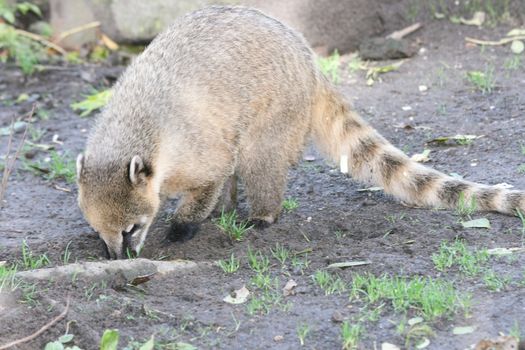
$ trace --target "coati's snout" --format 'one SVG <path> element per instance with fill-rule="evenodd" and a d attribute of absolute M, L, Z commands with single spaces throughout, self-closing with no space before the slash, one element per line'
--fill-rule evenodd
<path fill-rule="evenodd" d="M 140 156 L 134 156 L 128 163 L 108 162 L 104 164 L 90 159 L 89 155 L 85 156 L 81 154 L 77 159 L 77 181 L 79 188 L 78 203 L 83 215 L 105 244 L 106 257 L 112 259 L 127 258 L 130 254 L 137 255 L 142 248 L 150 226 L 157 212 L 160 201 L 157 192 L 153 189 L 152 172 L 148 165 L 144 163 Z"/>

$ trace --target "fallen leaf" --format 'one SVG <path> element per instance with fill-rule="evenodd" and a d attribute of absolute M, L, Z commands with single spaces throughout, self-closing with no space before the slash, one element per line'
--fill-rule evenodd
<path fill-rule="evenodd" d="M 7 136 L 11 134 L 12 127 L 15 133 L 23 131 L 27 125 L 27 123 L 22 121 L 17 121 L 11 126 L 0 128 L 0 136 Z"/>
<path fill-rule="evenodd" d="M 400 350 L 400 348 L 396 345 L 389 343 L 385 342 L 381 344 L 381 350 Z"/>
<path fill-rule="evenodd" d="M 514 187 L 513 185 L 506 183 L 499 183 L 492 186 L 495 187 L 506 189 L 509 189 Z"/>
<path fill-rule="evenodd" d="M 315 159 L 315 156 L 311 155 L 305 155 L 303 158 L 303 160 L 310 162 L 315 161 L 316 157 Z"/>
<path fill-rule="evenodd" d="M 150 281 L 155 274 L 156 273 L 150 273 L 152 274 L 138 276 L 133 279 L 133 280 L 128 283 L 131 285 L 136 286 L 147 282 Z"/>
<path fill-rule="evenodd" d="M 477 326 L 464 326 L 462 327 L 454 327 L 452 332 L 453 332 L 454 335 L 461 335 L 473 333 L 477 328 Z"/>
<path fill-rule="evenodd" d="M 457 173 L 450 173 L 449 175 L 454 178 L 459 179 L 463 179 L 463 176 Z"/>
<path fill-rule="evenodd" d="M 357 266 L 366 265 L 371 264 L 371 261 L 367 260 L 362 260 L 358 261 L 349 261 L 345 262 L 333 263 L 327 266 L 327 268 L 343 268 Z"/>
<path fill-rule="evenodd" d="M 465 25 L 481 26 L 484 22 L 486 18 L 486 16 L 485 12 L 481 11 L 476 11 L 471 19 L 466 19 L 462 17 L 460 18 L 460 22 Z"/>
<path fill-rule="evenodd" d="M 283 295 L 286 296 L 295 295 L 295 291 L 294 289 L 297 285 L 297 283 L 292 279 L 290 279 L 286 284 L 283 289 Z"/>
<path fill-rule="evenodd" d="M 106 35 L 102 33 L 101 38 L 101 39 L 105 46 L 109 49 L 113 51 L 114 51 L 118 50 L 119 46 L 118 44 Z"/>
<path fill-rule="evenodd" d="M 520 40 L 513 40 L 511 44 L 511 51 L 515 54 L 521 54 L 525 49 L 525 44 Z"/>
<path fill-rule="evenodd" d="M 29 99 L 29 95 L 26 93 L 21 93 L 18 97 L 15 103 L 17 103 L 17 104 L 28 100 Z"/>
<path fill-rule="evenodd" d="M 381 187 L 371 187 L 367 188 L 359 189 L 356 191 L 361 192 L 372 192 L 381 191 L 384 189 Z"/>
<path fill-rule="evenodd" d="M 479 218 L 481 219 L 477 219 L 468 221 L 462 221 L 461 223 L 464 228 L 485 228 L 489 229 L 491 227 L 490 222 L 487 218 Z"/>
<path fill-rule="evenodd" d="M 415 154 L 411 156 L 411 160 L 415 161 L 416 162 L 420 162 L 422 163 L 427 162 L 430 160 L 429 155 L 431 152 L 431 150 L 427 149 L 425 149 L 422 153 L 418 154 Z"/>
<path fill-rule="evenodd" d="M 416 345 L 416 349 L 423 349 L 429 346 L 430 345 L 430 341 L 429 339 L 425 337 L 421 342 Z"/>
<path fill-rule="evenodd" d="M 488 249 L 487 252 L 490 255 L 495 255 L 499 256 L 504 255 L 509 255 L 515 253 L 521 253 L 525 252 L 525 248 L 521 247 L 517 247 L 507 248 L 500 247 L 496 248 Z"/>
<path fill-rule="evenodd" d="M 55 147 L 54 145 L 44 144 L 33 143 L 33 142 L 26 140 L 25 143 L 34 148 L 36 148 L 40 149 L 44 151 L 47 151 L 55 149 Z"/>
<path fill-rule="evenodd" d="M 408 324 L 411 326 L 415 325 L 424 321 L 422 317 L 416 317 L 412 318 L 408 320 Z"/>
<path fill-rule="evenodd" d="M 513 36 L 525 36 L 525 28 L 515 28 L 508 32 L 506 36 L 508 37 Z"/>
<path fill-rule="evenodd" d="M 501 336 L 495 339 L 483 339 L 475 346 L 474 350 L 495 350 L 493 349 L 502 350 L 514 350 L 518 349 L 518 339 L 512 336 Z"/>
<path fill-rule="evenodd" d="M 484 135 L 471 135 L 467 134 L 463 135 L 464 134 L 457 134 L 459 135 L 450 136 L 446 136 L 438 137 L 427 142 L 430 143 L 444 143 L 450 140 L 455 141 L 457 142 L 455 143 L 462 143 L 472 141 L 476 139 L 484 137 Z"/>
<path fill-rule="evenodd" d="M 223 300 L 224 301 L 231 304 L 240 304 L 245 303 L 250 293 L 248 289 L 244 286 L 239 289 L 234 291 L 233 293 L 226 296 Z"/>

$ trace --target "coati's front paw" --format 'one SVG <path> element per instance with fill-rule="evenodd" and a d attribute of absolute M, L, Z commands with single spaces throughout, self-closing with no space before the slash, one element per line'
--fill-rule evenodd
<path fill-rule="evenodd" d="M 269 227 L 269 226 L 277 221 L 277 219 L 272 217 L 266 217 L 264 218 L 253 218 L 249 220 L 249 224 L 257 229 L 265 229 Z"/>
<path fill-rule="evenodd" d="M 166 238 L 171 242 L 184 242 L 189 240 L 193 238 L 199 229 L 200 227 L 200 223 L 183 223 L 173 222 L 170 228 Z"/>

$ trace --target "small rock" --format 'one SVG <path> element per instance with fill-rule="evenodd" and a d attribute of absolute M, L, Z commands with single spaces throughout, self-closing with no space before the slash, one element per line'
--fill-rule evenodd
<path fill-rule="evenodd" d="M 368 39 L 362 42 L 359 48 L 359 55 L 364 60 L 379 60 L 398 59 L 412 57 L 416 52 L 405 39 L 397 40 L 390 38 L 371 38 L 373 39 Z"/>
<path fill-rule="evenodd" d="M 344 321 L 344 317 L 343 316 L 338 310 L 334 311 L 331 317 L 332 322 L 339 323 L 343 322 Z"/>
<path fill-rule="evenodd" d="M 303 158 L 303 160 L 310 162 L 315 161 L 316 157 L 315 159 L 315 156 L 311 155 L 305 155 Z"/>
<path fill-rule="evenodd" d="M 284 336 L 280 335 L 275 336 L 273 339 L 275 342 L 280 342 L 284 340 Z"/>
<path fill-rule="evenodd" d="M 14 123 L 13 128 L 15 133 L 19 133 L 25 130 L 28 124 L 27 123 L 22 121 L 19 121 Z"/>
<path fill-rule="evenodd" d="M 420 92 L 424 92 L 428 91 L 428 87 L 425 85 L 420 85 L 418 88 Z"/>
<path fill-rule="evenodd" d="M 33 23 L 28 28 L 30 32 L 38 34 L 47 38 L 51 37 L 53 33 L 53 30 L 51 26 L 48 22 L 42 21 L 38 21 Z"/>

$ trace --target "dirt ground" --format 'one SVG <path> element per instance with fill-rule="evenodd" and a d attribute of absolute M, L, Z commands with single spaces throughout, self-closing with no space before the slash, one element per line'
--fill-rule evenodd
<path fill-rule="evenodd" d="M 490 338 L 519 329 L 525 335 L 525 255 L 516 254 L 506 258 L 490 258 L 489 267 L 508 282 L 498 291 L 490 290 L 481 277 L 466 277 L 455 269 L 440 273 L 431 260 L 443 240 L 463 239 L 471 249 L 523 247 L 522 223 L 516 218 L 490 213 L 474 214 L 474 218 L 487 217 L 491 224 L 491 229 L 463 229 L 454 210 L 428 210 L 407 207 L 380 192 L 358 191 L 364 187 L 339 173 L 336 167 L 325 164 L 319 155 L 308 148 L 306 154 L 315 154 L 315 160 L 302 162 L 290 172 L 286 197 L 297 199 L 298 209 L 283 213 L 279 222 L 265 230 L 251 229 L 243 242 L 232 242 L 210 219 L 204 222 L 196 236 L 184 242 L 166 243 L 170 207 L 168 203 L 150 233 L 141 257 L 158 260 L 187 259 L 198 263 L 196 268 L 184 272 L 159 276 L 137 287 L 131 287 L 118 278 L 54 280 L 32 283 L 33 293 L 26 287 L 18 289 L 0 304 L 9 306 L 0 312 L 0 345 L 32 333 L 62 311 L 69 294 L 72 306 L 66 318 L 34 340 L 17 348 L 36 349 L 64 334 L 66 327 L 74 337 L 74 343 L 84 349 L 96 349 L 104 329 L 115 328 L 120 330 L 120 345 L 132 350 L 155 334 L 158 349 L 178 349 L 189 343 L 199 349 L 301 349 L 299 330 L 308 328 L 303 349 L 341 349 L 341 319 L 354 323 L 365 306 L 362 302 L 349 299 L 349 291 L 327 295 L 313 281 L 312 274 L 334 262 L 369 260 L 370 264 L 333 272 L 348 284 L 356 273 L 362 274 L 434 277 L 451 281 L 458 292 L 473 296 L 470 310 L 427 322 L 433 332 L 428 349 L 464 349 L 484 338 Z M 510 67 L 511 53 L 508 46 L 479 48 L 465 45 L 464 36 L 498 40 L 511 27 L 481 28 L 462 26 L 443 21 L 429 22 L 415 36 L 421 53 L 406 62 L 396 71 L 385 74 L 372 86 L 366 86 L 365 71 L 350 72 L 346 64 L 341 66 L 341 88 L 362 115 L 395 145 L 411 155 L 430 148 L 430 166 L 446 173 L 456 172 L 469 180 L 492 184 L 506 183 L 525 190 L 525 176 L 517 170 L 525 161 L 521 148 L 525 141 L 525 58 L 522 54 L 518 67 Z M 102 243 L 84 220 L 76 204 L 76 186 L 62 181 L 48 181 L 23 169 L 20 161 L 10 180 L 4 206 L 0 212 L 0 261 L 15 263 L 22 259 L 22 247 L 24 239 L 34 255 L 46 254 L 52 266 L 64 264 L 63 253 L 70 252 L 69 262 L 103 260 Z M 33 100 L 49 112 L 49 120 L 37 120 L 33 125 L 46 131 L 40 143 L 51 144 L 55 134 L 63 144 L 55 145 L 59 153 L 66 152 L 73 159 L 82 149 L 93 117 L 81 118 L 68 106 L 91 89 L 110 86 L 123 68 L 104 66 L 73 66 L 47 70 L 25 79 L 16 68 L 0 65 L 1 127 L 7 126 L 12 118 L 29 112 Z M 265 312 L 250 313 L 246 304 L 232 305 L 222 302 L 225 296 L 244 285 L 257 297 L 263 293 L 250 282 L 254 274 L 246 259 L 249 246 L 270 257 L 270 274 L 280 290 L 290 278 L 297 282 L 296 295 L 283 297 Z M 376 349 L 385 341 L 404 348 L 407 337 L 397 325 L 417 314 L 417 309 L 399 313 L 386 301 L 377 320 L 364 320 L 359 349 Z M 494 66 L 495 88 L 488 94 L 475 90 L 465 77 L 469 70 L 484 71 L 486 66 Z M 289 263 L 282 268 L 270 251 L 278 243 L 287 248 L 308 264 L 300 268 Z M 426 144 L 433 139 L 458 134 L 485 135 L 469 144 Z M 233 274 L 225 273 L 213 263 L 232 254 L 241 258 L 241 268 Z M 455 326 L 476 326 L 475 332 L 455 336 L 452 331 Z M 242 218 L 247 216 L 246 202 L 242 198 L 237 210 Z M 11 104 L 22 92 L 29 95 L 29 101 Z M 6 136 L 0 138 L 1 155 L 6 151 Z M 43 160 L 48 154 L 39 151 L 34 158 Z M 426 85 L 429 91 L 419 92 L 419 85 Z"/>

